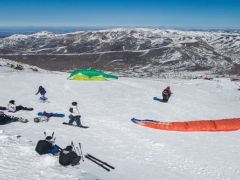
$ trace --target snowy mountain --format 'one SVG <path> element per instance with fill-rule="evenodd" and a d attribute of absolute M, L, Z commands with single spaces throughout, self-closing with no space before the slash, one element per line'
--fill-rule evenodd
<path fill-rule="evenodd" d="M 239 154 L 240 144 L 239 131 L 227 132 L 173 132 L 157 130 L 139 126 L 131 122 L 131 118 L 150 119 L 166 122 L 171 121 L 204 120 L 227 118 L 240 118 L 240 97 L 237 84 L 225 78 L 217 78 L 212 80 L 194 79 L 189 80 L 177 79 L 154 79 L 122 78 L 115 80 L 100 82 L 73 81 L 67 80 L 68 74 L 64 73 L 33 71 L 28 71 L 27 66 L 20 64 L 27 69 L 20 71 L 5 65 L 10 62 L 5 61 L 0 68 L 0 106 L 6 106 L 9 100 L 15 99 L 17 105 L 33 107 L 35 111 L 20 111 L 14 114 L 4 111 L 8 114 L 29 119 L 29 123 L 21 123 L 17 122 L 4 125 L 0 125 L 0 180 L 7 180 L 53 180 L 57 179 L 62 180 L 94 180 L 98 179 L 105 180 L 157 180 L 162 179 L 171 180 L 175 179 L 182 180 L 221 180 L 225 179 L 238 180 L 240 175 L 239 165 L 240 161 Z M 47 155 L 39 155 L 34 151 L 37 141 L 44 138 L 43 131 L 50 135 L 54 130 L 57 144 L 62 147 L 69 145 L 71 141 L 82 143 L 83 154 L 90 153 L 116 167 L 114 171 L 108 172 L 87 159 L 78 166 L 62 167 L 58 162 L 58 157 Z M 72 101 L 77 101 L 80 107 L 82 124 L 91 128 L 85 129 L 63 125 L 62 122 L 68 121 L 69 107 Z M 50 122 L 34 123 L 33 119 L 39 112 L 44 110 L 48 112 L 65 113 L 66 118 L 50 118 Z M 161 96 L 161 90 L 169 84 L 172 88 L 173 94 L 168 103 L 162 103 L 152 100 L 153 96 Z M 50 103 L 40 103 L 35 94 L 39 85 L 45 86 Z"/>
<path fill-rule="evenodd" d="M 46 69 L 55 70 L 69 70 L 90 67 L 118 72 L 137 72 L 141 73 L 145 76 L 157 76 L 162 73 L 167 72 L 196 71 L 208 71 L 212 72 L 225 73 L 232 70 L 233 73 L 240 72 L 239 68 L 240 60 L 240 32 L 185 31 L 138 28 L 128 29 L 120 28 L 107 30 L 87 32 L 78 32 L 63 34 L 58 34 L 47 32 L 41 32 L 29 35 L 14 35 L 0 39 L 0 51 L 1 57 L 12 59 L 41 67 Z"/>

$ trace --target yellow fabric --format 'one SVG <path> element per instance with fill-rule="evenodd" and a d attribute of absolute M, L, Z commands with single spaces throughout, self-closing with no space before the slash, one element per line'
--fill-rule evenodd
<path fill-rule="evenodd" d="M 100 81 L 104 81 L 107 80 L 103 77 L 101 77 L 99 76 L 90 78 L 87 76 L 82 75 L 80 76 L 81 75 L 77 75 L 72 78 L 70 79 L 73 80 L 87 80 Z"/>

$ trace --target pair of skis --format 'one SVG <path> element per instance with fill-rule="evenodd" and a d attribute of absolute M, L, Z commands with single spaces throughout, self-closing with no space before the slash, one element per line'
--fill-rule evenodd
<path fill-rule="evenodd" d="M 104 169 L 109 172 L 111 169 L 115 169 L 116 168 L 103 161 L 89 154 L 87 154 L 86 153 L 85 158 L 93 162 Z M 71 144 L 75 152 L 79 154 L 81 157 L 81 158 L 83 161 L 84 163 L 84 157 L 82 151 L 81 143 L 79 141 L 79 147 L 75 146 L 72 140 Z"/>
<path fill-rule="evenodd" d="M 116 168 L 103 161 L 89 154 L 86 154 L 85 157 L 86 158 L 91 161 L 93 162 L 104 169 L 109 172 L 111 169 L 115 169 Z"/>

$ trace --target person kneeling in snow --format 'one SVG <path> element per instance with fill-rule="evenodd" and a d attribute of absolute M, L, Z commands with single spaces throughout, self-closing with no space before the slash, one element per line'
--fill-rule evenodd
<path fill-rule="evenodd" d="M 163 102 L 168 102 L 169 99 L 172 93 L 170 89 L 170 86 L 168 86 L 163 90 L 162 94 L 163 100 Z"/>
<path fill-rule="evenodd" d="M 39 140 L 37 144 L 35 149 L 38 154 L 42 155 L 52 153 L 50 154 L 57 155 L 61 150 L 61 148 L 59 146 L 55 145 L 55 141 L 53 139 L 52 141 L 52 136 L 48 136 L 44 139 L 46 140 Z"/>
<path fill-rule="evenodd" d="M 80 118 L 81 118 L 81 117 L 78 106 L 77 107 L 77 102 L 72 102 L 72 105 L 69 109 L 69 110 L 71 114 L 69 116 L 69 124 L 73 124 L 74 120 L 76 122 L 77 126 L 82 126 Z"/>
<path fill-rule="evenodd" d="M 12 113 L 22 110 L 32 111 L 33 109 L 34 108 L 30 108 L 24 107 L 21 105 L 16 106 L 15 104 L 15 100 L 10 100 L 8 106 L 8 108 L 7 108 L 9 112 L 14 112 Z"/>
<path fill-rule="evenodd" d="M 64 166 L 72 165 L 73 166 L 78 165 L 81 158 L 81 157 L 76 154 L 76 152 L 74 152 L 72 146 L 68 146 L 60 152 L 59 161 L 60 164 Z"/>

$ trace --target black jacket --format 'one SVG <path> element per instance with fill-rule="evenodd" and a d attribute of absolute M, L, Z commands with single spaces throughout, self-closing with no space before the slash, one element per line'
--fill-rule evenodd
<path fill-rule="evenodd" d="M 80 156 L 79 156 L 73 151 L 69 151 L 65 149 L 61 151 L 60 154 L 59 159 L 59 163 L 64 166 L 71 165 L 76 165 L 80 160 Z"/>
<path fill-rule="evenodd" d="M 11 117 L 4 114 L 0 114 L 0 125 L 8 124 L 9 123 L 18 121 L 17 120 L 17 118 Z"/>
<path fill-rule="evenodd" d="M 41 95 L 45 95 L 46 94 L 46 90 L 41 86 L 40 86 L 37 93 L 36 94 L 40 93 Z"/>

